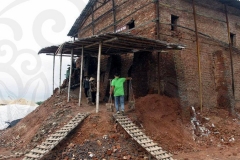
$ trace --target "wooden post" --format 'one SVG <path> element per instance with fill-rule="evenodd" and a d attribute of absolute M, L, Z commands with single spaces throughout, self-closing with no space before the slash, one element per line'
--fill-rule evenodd
<path fill-rule="evenodd" d="M 95 34 L 95 33 L 94 26 L 95 28 L 94 19 L 94 7 L 92 5 L 92 32 L 94 36 Z"/>
<path fill-rule="evenodd" d="M 156 23 L 156 32 L 157 36 L 156 34 L 156 39 L 160 39 L 160 33 L 159 35 L 160 26 L 159 21 L 160 21 L 159 6 L 159 0 L 155 0 L 154 2 L 155 6 L 155 15 L 156 13 L 155 17 L 156 21 L 155 19 Z"/>
<path fill-rule="evenodd" d="M 69 78 L 68 91 L 68 97 L 67 102 L 69 102 L 70 93 L 71 83 L 72 70 L 72 66 L 73 62 L 72 64 L 73 58 L 73 49 L 71 49 L 71 60 L 70 71 Z"/>
<path fill-rule="evenodd" d="M 59 82 L 59 95 L 61 92 L 61 78 L 62 64 L 62 50 L 60 50 L 61 54 L 60 55 L 60 69 Z"/>
<path fill-rule="evenodd" d="M 225 7 L 226 21 L 227 25 L 228 37 L 229 45 L 230 57 L 231 69 L 232 83 L 232 89 L 234 100 L 235 98 L 235 92 L 234 85 L 235 87 L 234 83 L 234 79 L 233 66 L 232 51 L 232 44 L 230 36 L 230 30 L 228 17 L 227 8 L 226 4 L 224 5 Z"/>
<path fill-rule="evenodd" d="M 102 46 L 102 42 L 100 42 L 99 45 L 98 61 L 97 72 L 97 86 L 96 101 L 96 113 L 98 113 L 99 109 L 99 98 L 100 84 L 100 69 L 101 55 Z"/>
<path fill-rule="evenodd" d="M 160 71 L 161 73 L 160 68 L 160 52 L 158 52 L 158 93 L 160 96 L 161 92 L 160 79 Z"/>
<path fill-rule="evenodd" d="M 53 59 L 53 95 L 54 93 L 54 76 L 55 64 L 55 54 L 54 52 Z"/>
<path fill-rule="evenodd" d="M 155 39 L 159 40 L 160 38 L 159 29 L 160 31 L 159 18 L 160 20 L 159 9 L 159 0 L 155 0 L 154 3 L 155 7 L 155 11 L 156 27 L 156 34 L 157 34 L 155 38 Z M 160 57 L 161 55 L 160 54 L 162 53 L 158 52 L 157 51 L 158 57 L 158 94 L 161 94 L 161 85 L 160 81 L 161 83 L 161 77 L 160 79 L 161 74 L 160 71 L 161 73 L 160 64 Z"/>
<path fill-rule="evenodd" d="M 78 103 L 79 107 L 81 104 L 82 90 L 82 81 L 83 67 L 83 61 L 84 57 L 83 56 L 84 52 L 84 48 L 82 47 L 81 63 L 80 72 L 80 80 L 79 93 L 79 105 Z"/>
<path fill-rule="evenodd" d="M 115 4 L 115 0 L 112 0 L 112 4 L 113 18 L 114 30 L 114 34 L 116 31 L 116 27 L 117 29 L 116 24 L 116 15 Z"/>
<path fill-rule="evenodd" d="M 198 66 L 199 82 L 199 93 L 200 107 L 202 113 L 202 85 L 201 70 L 201 60 L 199 46 L 198 31 L 196 17 L 195 7 L 194 0 L 192 0 L 192 4 L 193 10 L 194 20 L 195 30 L 197 50 L 198 60 Z"/>

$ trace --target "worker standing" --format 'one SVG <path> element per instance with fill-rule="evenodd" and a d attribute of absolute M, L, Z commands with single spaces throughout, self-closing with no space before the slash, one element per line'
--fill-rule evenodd
<path fill-rule="evenodd" d="M 110 94 L 111 96 L 113 92 L 114 94 L 115 106 L 117 114 L 121 113 L 120 112 L 120 108 L 123 115 L 124 113 L 124 83 L 126 80 L 130 80 L 133 78 L 129 77 L 125 78 L 120 78 L 118 73 L 115 73 L 114 76 L 115 78 L 113 79 L 111 85 Z"/>
<path fill-rule="evenodd" d="M 97 85 L 95 80 L 96 79 L 92 77 L 89 79 L 90 85 L 90 91 L 92 99 L 92 105 L 95 105 L 96 103 L 96 97 Z"/>
<path fill-rule="evenodd" d="M 87 99 L 88 95 L 89 97 L 88 91 L 89 93 L 90 83 L 89 85 L 89 80 L 88 76 L 85 76 L 83 83 L 84 92 Z"/>

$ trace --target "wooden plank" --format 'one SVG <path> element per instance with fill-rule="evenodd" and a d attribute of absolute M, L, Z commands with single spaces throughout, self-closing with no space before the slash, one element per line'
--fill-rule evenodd
<path fill-rule="evenodd" d="M 145 148 L 151 152 L 154 151 L 162 150 L 162 148 L 157 146 L 158 147 L 153 147 Z"/>
<path fill-rule="evenodd" d="M 135 126 L 134 124 L 126 124 L 121 126 L 124 127 L 122 128 Z"/>
<path fill-rule="evenodd" d="M 136 136 L 135 138 L 139 140 L 148 139 L 150 139 L 145 135 L 143 136 Z"/>
<path fill-rule="evenodd" d="M 50 145 L 55 145 L 55 143 L 49 142 L 43 142 L 43 144 Z"/>
<path fill-rule="evenodd" d="M 64 132 L 60 132 L 60 133 L 52 134 L 51 137 L 64 137 L 65 136 L 65 134 L 63 134 Z M 60 134 L 60 133 L 62 133 Z"/>
<path fill-rule="evenodd" d="M 149 147 L 157 146 L 157 144 L 156 143 L 150 142 L 151 143 L 143 144 L 141 145 L 146 148 Z"/>
<path fill-rule="evenodd" d="M 153 142 L 153 140 L 149 139 L 142 139 L 144 140 L 140 140 L 139 143 L 141 144 L 150 143 L 148 142 Z"/>
<path fill-rule="evenodd" d="M 39 154 L 43 154 L 47 152 L 47 151 L 40 150 L 38 149 L 35 149 L 31 150 L 31 152 L 38 153 Z"/>
<path fill-rule="evenodd" d="M 164 155 L 159 155 L 155 157 L 163 159 L 171 158 L 172 157 L 167 154 Z"/>
<path fill-rule="evenodd" d="M 36 159 L 40 158 L 40 156 L 29 153 L 30 154 L 26 154 L 26 157 L 35 158 Z"/>
<path fill-rule="evenodd" d="M 134 137 L 146 135 L 144 133 L 140 132 L 139 133 L 135 133 L 131 135 Z"/>
<path fill-rule="evenodd" d="M 133 130 L 129 130 L 131 134 L 132 133 L 135 134 L 133 133 L 143 132 L 141 130 L 137 129 Z"/>
<path fill-rule="evenodd" d="M 49 146 L 39 145 L 38 144 L 37 148 L 49 150 L 47 149 L 51 148 Z"/>
<path fill-rule="evenodd" d="M 166 153 L 168 152 L 164 151 L 160 150 L 162 151 L 154 151 L 152 152 L 156 155 L 161 155 Z"/>
<path fill-rule="evenodd" d="M 59 141 L 61 139 L 51 138 L 53 137 L 46 139 L 48 141 Z"/>

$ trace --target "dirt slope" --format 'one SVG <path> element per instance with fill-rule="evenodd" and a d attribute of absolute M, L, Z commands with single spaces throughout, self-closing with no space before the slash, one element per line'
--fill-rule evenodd
<path fill-rule="evenodd" d="M 116 125 L 111 112 L 107 111 L 104 102 L 100 106 L 100 111 L 97 115 L 95 112 L 95 106 L 89 106 L 84 97 L 80 108 L 78 105 L 78 100 L 77 96 L 78 90 L 75 90 L 72 94 L 70 103 L 66 103 L 66 92 L 59 95 L 56 94 L 48 99 L 33 112 L 23 119 L 15 127 L 0 132 L 0 155 L 9 155 L 18 152 L 23 153 L 31 149 L 36 145 L 41 143 L 50 134 L 65 124 L 75 115 L 79 112 L 87 112 L 92 113 L 76 129 L 49 154 L 44 159 L 79 159 L 79 157 L 90 159 L 147 159 L 147 153 L 128 136 L 120 126 Z M 163 149 L 173 153 L 173 157 L 180 160 L 205 160 L 209 159 L 234 160 L 240 159 L 240 142 L 239 144 L 240 137 L 239 120 L 229 115 L 227 111 L 222 109 L 215 109 L 207 110 L 205 107 L 201 114 L 196 109 L 196 118 L 183 123 L 179 101 L 180 100 L 173 98 L 151 94 L 136 100 L 136 110 L 129 110 L 126 102 L 126 113 L 139 127 L 143 127 L 145 133 L 161 146 Z"/>

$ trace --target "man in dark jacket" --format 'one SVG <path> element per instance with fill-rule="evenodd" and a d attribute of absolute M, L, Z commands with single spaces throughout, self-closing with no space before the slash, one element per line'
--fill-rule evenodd
<path fill-rule="evenodd" d="M 83 83 L 84 92 L 86 97 L 86 99 L 89 95 L 88 94 L 90 86 L 89 81 L 89 80 L 88 76 L 85 76 Z"/>

